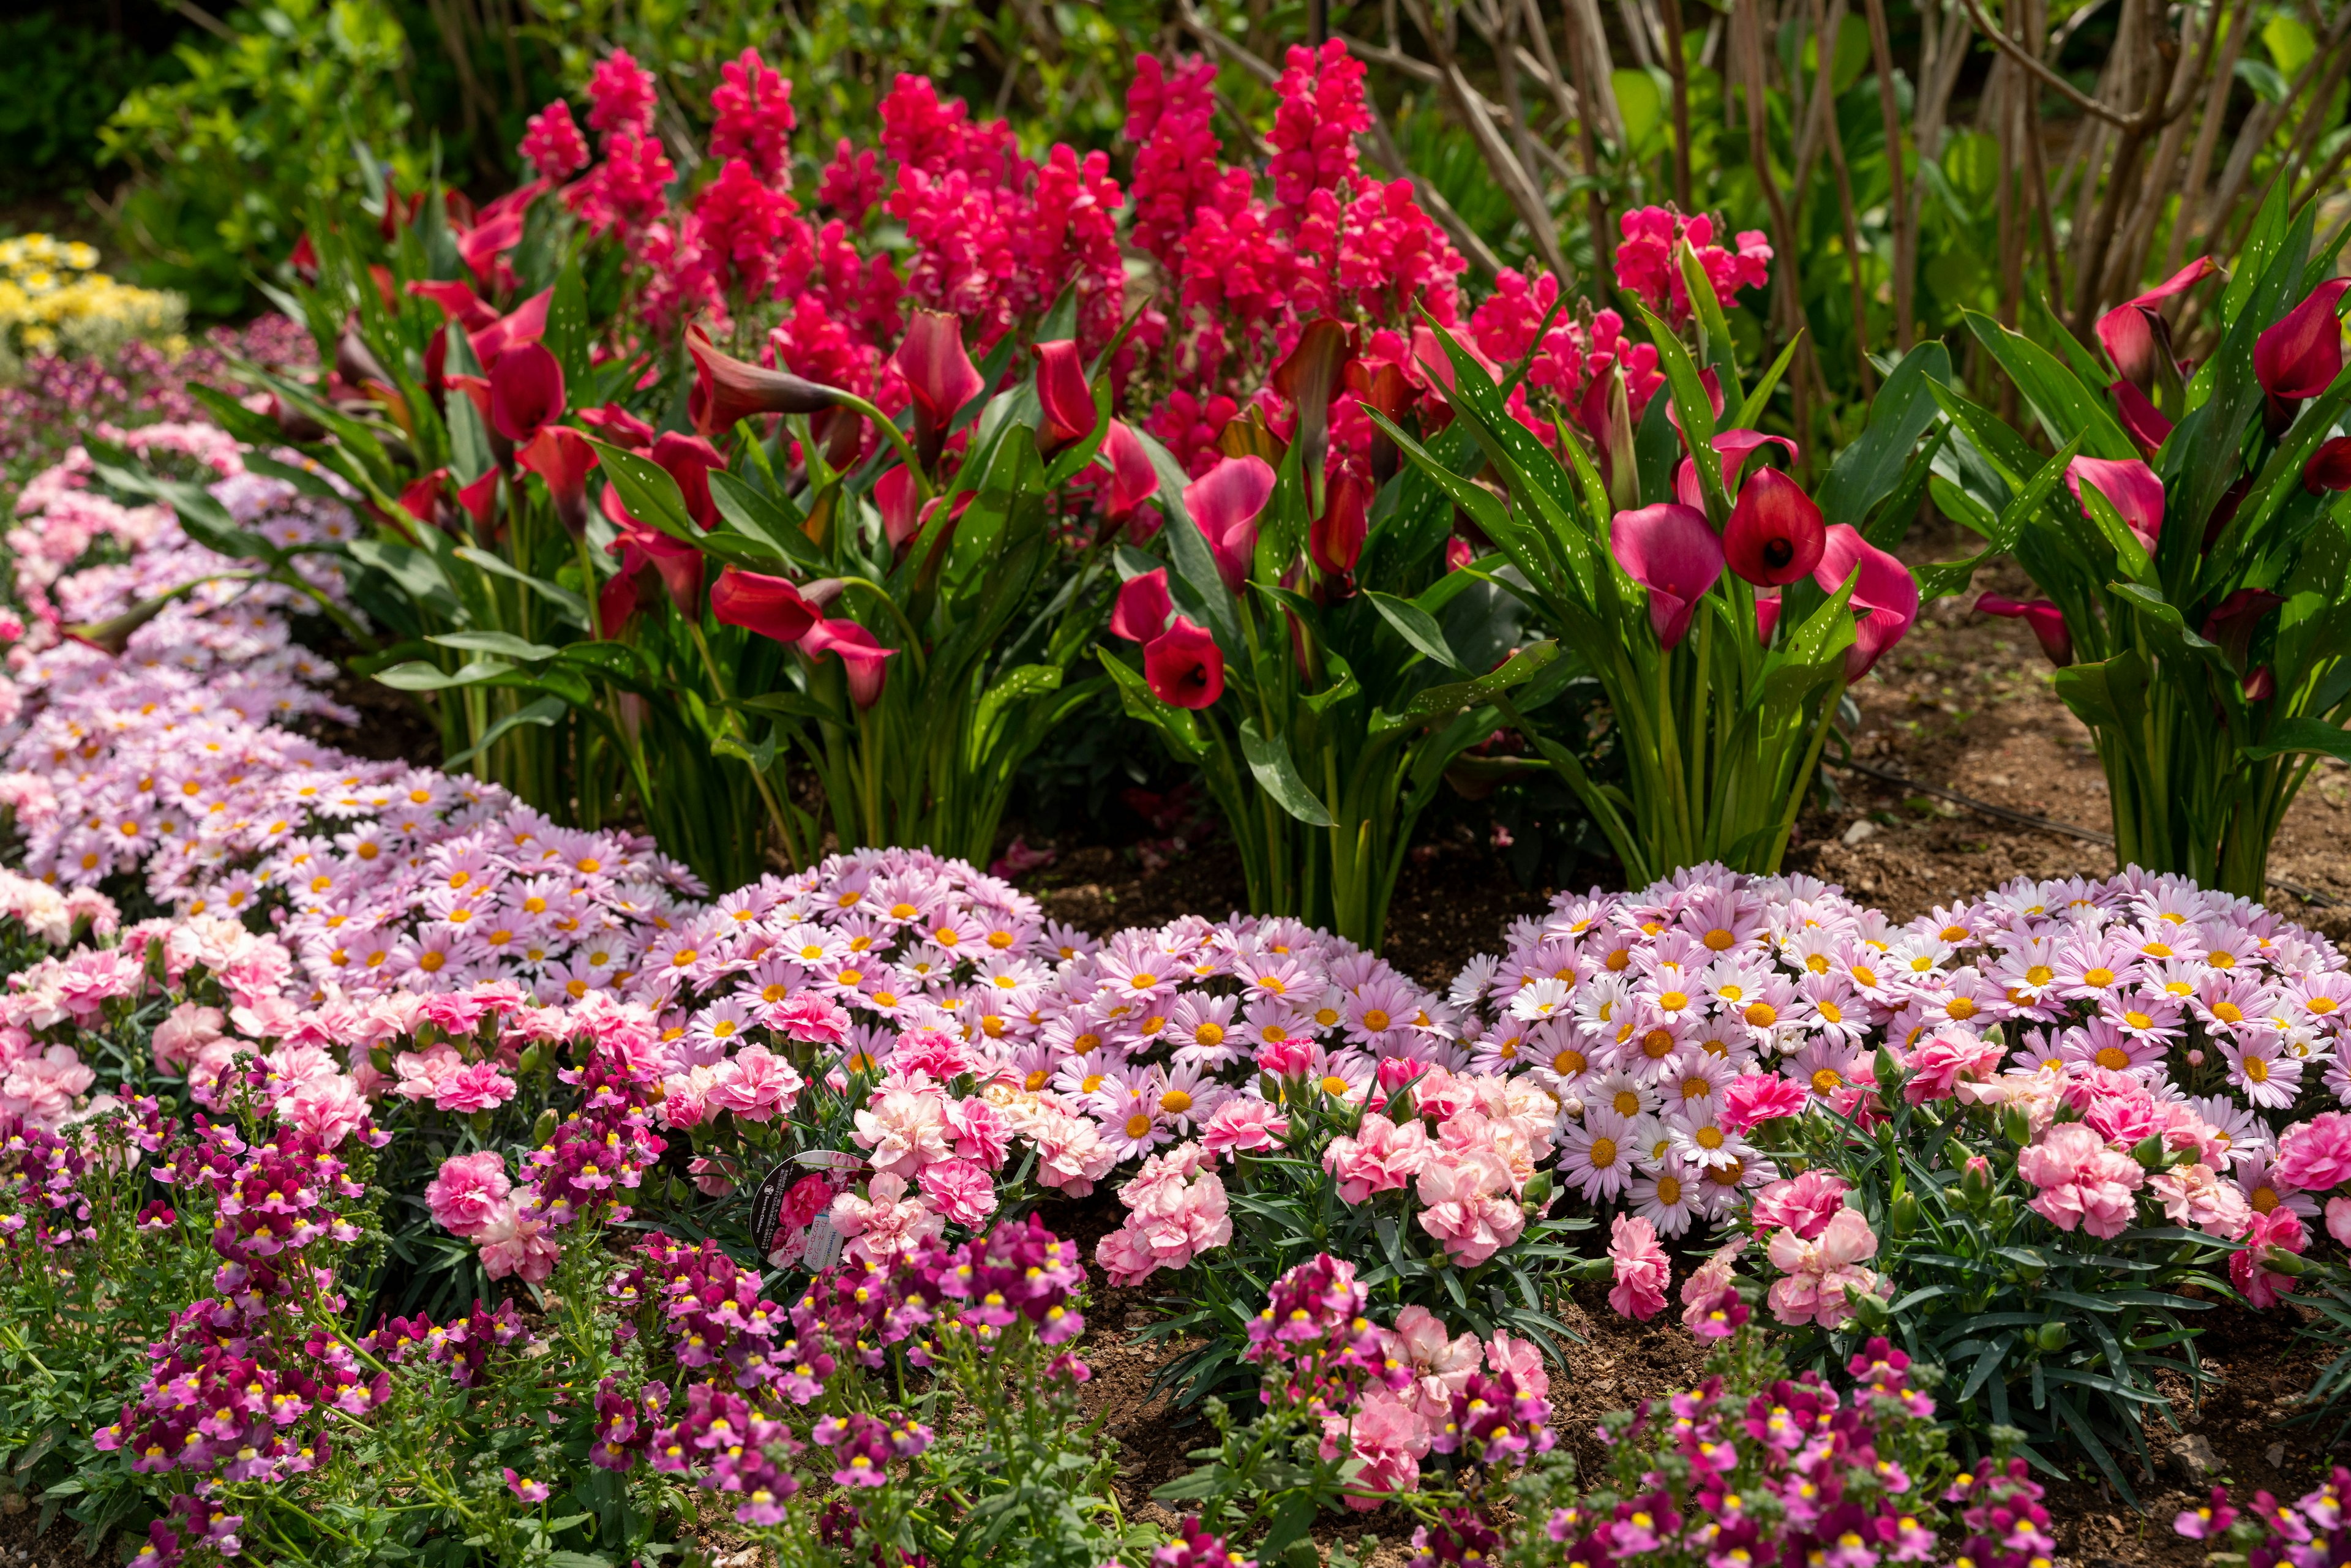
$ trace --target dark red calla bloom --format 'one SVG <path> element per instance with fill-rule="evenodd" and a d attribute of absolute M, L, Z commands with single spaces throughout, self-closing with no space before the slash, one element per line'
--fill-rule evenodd
<path fill-rule="evenodd" d="M 584 434 L 569 427 L 549 423 L 517 452 L 517 465 L 538 475 L 547 484 L 559 519 L 575 538 L 583 533 L 586 523 L 585 486 L 588 475 L 599 463 L 598 455 Z"/>
<path fill-rule="evenodd" d="M 1825 525 L 1820 508 L 1795 481 L 1778 470 L 1761 467 L 1740 488 L 1722 538 L 1724 562 L 1739 576 L 1759 586 L 1782 587 L 1811 574 L 1822 559 L 1826 541 Z"/>
<path fill-rule="evenodd" d="M 721 624 L 741 627 L 788 646 L 798 644 L 820 617 L 791 581 L 784 578 L 756 574 L 728 565 L 710 590 L 712 617 Z"/>
<path fill-rule="evenodd" d="M 649 566 L 657 571 L 675 608 L 691 621 L 700 615 L 705 559 L 699 549 L 639 522 L 622 504 L 617 487 L 606 486 L 601 504 L 605 515 L 622 532 L 607 549 L 622 559 L 622 574 L 632 576 Z"/>
<path fill-rule="evenodd" d="M 1118 595 L 1108 625 L 1109 632 L 1123 640 L 1146 644 L 1159 637 L 1165 630 L 1174 612 L 1165 567 L 1127 580 Z"/>
<path fill-rule="evenodd" d="M 2023 602 L 1994 592 L 1980 595 L 1975 606 L 1976 612 L 2003 618 L 2022 620 L 2035 636 L 2052 664 L 2065 668 L 2074 661 L 2071 639 L 2061 611 L 2053 601 L 2044 599 Z"/>
<path fill-rule="evenodd" d="M 1099 417 L 1092 392 L 1087 384 L 1082 357 L 1075 341 L 1064 340 L 1039 344 L 1036 388 L 1043 415 L 1038 433 L 1040 451 L 1047 454 L 1091 436 Z"/>
<path fill-rule="evenodd" d="M 422 525 L 446 528 L 444 502 L 450 474 L 446 467 L 440 467 L 417 478 L 402 489 L 400 498 L 401 506 Z"/>
<path fill-rule="evenodd" d="M 688 329 L 686 344 L 695 364 L 695 378 L 688 401 L 689 417 L 697 434 L 708 438 L 730 430 L 742 419 L 770 414 L 811 414 L 838 406 L 841 394 L 838 390 L 729 356 L 716 350 L 698 326 Z"/>
<path fill-rule="evenodd" d="M 478 527 L 487 527 L 495 517 L 496 488 L 499 476 L 495 467 L 486 471 L 474 482 L 459 488 L 457 494 L 458 501 Z"/>
<path fill-rule="evenodd" d="M 560 361 L 542 344 L 534 342 L 514 346 L 499 355 L 489 374 L 490 423 L 500 434 L 517 444 L 529 442 L 544 428 L 563 417 L 568 398 Z"/>
<path fill-rule="evenodd" d="M 1167 629 L 1145 646 L 1144 655 L 1145 679 L 1150 690 L 1161 700 L 1179 707 L 1202 710 L 1217 702 L 1224 688 L 1224 658 L 1211 632 L 1180 614 Z"/>
<path fill-rule="evenodd" d="M 440 308 L 447 319 L 469 333 L 488 328 L 499 319 L 498 312 L 477 296 L 469 285 L 457 280 L 413 280 L 406 285 L 407 292 L 413 297 L 424 298 Z"/>
<path fill-rule="evenodd" d="M 2320 285 L 2306 298 L 2256 339 L 2254 356 L 2256 378 L 2271 398 L 2288 403 L 2324 392 L 2340 372 L 2343 365 L 2342 329 L 2337 315 L 2338 305 L 2351 279 L 2335 278 Z"/>
<path fill-rule="evenodd" d="M 2266 590 L 2241 588 L 2229 594 L 2207 617 L 2201 628 L 2201 635 L 2220 646 L 2233 665 L 2242 668 L 2250 656 L 2252 641 L 2264 616 L 2285 601 L 2281 595 Z"/>
<path fill-rule="evenodd" d="M 2323 443 L 2305 464 L 2302 476 L 2303 486 L 2314 494 L 2351 489 L 2351 436 L 2339 436 Z"/>
<path fill-rule="evenodd" d="M 919 310 L 913 313 L 905 336 L 888 361 L 905 382 L 914 410 L 914 446 L 926 469 L 935 464 L 952 420 L 986 384 L 963 346 L 960 319 L 945 312 Z"/>
<path fill-rule="evenodd" d="M 711 444 L 702 438 L 667 431 L 655 439 L 648 454 L 652 461 L 667 472 L 679 486 L 689 515 L 705 531 L 715 528 L 720 518 L 707 481 L 710 470 L 726 468 L 725 461 Z"/>
<path fill-rule="evenodd" d="M 1369 491 L 1364 481 L 1350 470 L 1342 470 L 1326 486 L 1323 512 L 1310 525 L 1309 549 L 1315 567 L 1326 576 L 1336 578 L 1351 572 L 1361 556 L 1367 534 Z"/>
<path fill-rule="evenodd" d="M 580 423 L 610 444 L 642 452 L 651 448 L 655 434 L 653 426 L 614 403 L 609 403 L 601 408 L 581 411 L 578 416 Z"/>

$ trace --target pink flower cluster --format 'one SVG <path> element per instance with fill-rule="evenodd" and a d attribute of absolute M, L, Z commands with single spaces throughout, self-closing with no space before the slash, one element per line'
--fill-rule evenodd
<path fill-rule="evenodd" d="M 2240 1511 L 2230 1504 L 2225 1488 L 2213 1488 L 2210 1505 L 2179 1513 L 2174 1532 L 2187 1539 L 2210 1542 L 2215 1548 L 2241 1543 L 2250 1548 L 2243 1558 L 2249 1568 L 2326 1568 L 2351 1559 L 2351 1469 L 2337 1464 L 2319 1485 L 2290 1503 L 2262 1489 L 2240 1519 Z"/>
<path fill-rule="evenodd" d="M 1596 1568 L 1657 1559 L 1790 1568 L 1828 1563 L 1849 1568 L 1933 1560 L 1938 1546 L 1914 1479 L 1900 1461 L 1917 1427 L 1932 1421 L 1934 1403 L 1909 1385 L 1909 1357 L 1879 1337 L 1848 1364 L 1857 1385 L 1846 1397 L 1812 1371 L 1740 1394 L 1719 1375 L 1657 1405 L 1645 1400 L 1625 1423 L 1614 1416 L 1599 1434 L 1617 1454 L 1618 1490 L 1591 1503 L 1557 1508 L 1543 1527 L 1569 1561 Z"/>
<path fill-rule="evenodd" d="M 1677 329 L 1688 320 L 1692 308 L 1687 278 L 1681 269 L 1680 246 L 1687 245 L 1718 299 L 1727 307 L 1742 288 L 1765 287 L 1774 252 L 1761 231 L 1743 231 L 1735 235 L 1734 249 L 1714 244 L 1715 220 L 1704 214 L 1686 217 L 1666 207 L 1652 206 L 1625 212 L 1620 219 L 1621 240 L 1614 252 L 1617 287 L 1638 298 Z"/>
<path fill-rule="evenodd" d="M 1304 1411 L 1322 1425 L 1322 1458 L 1349 1457 L 1348 1507 L 1373 1510 L 1393 1496 L 1418 1490 L 1421 1461 L 1432 1452 L 1492 1466 L 1522 1462 L 1551 1448 L 1549 1377 L 1538 1348 L 1502 1331 L 1482 1345 L 1475 1334 L 1448 1335 L 1443 1321 L 1417 1305 L 1402 1308 L 1390 1329 L 1366 1316 L 1367 1292 L 1348 1261 L 1320 1254 L 1276 1279 L 1265 1309 L 1249 1322 L 1247 1358 L 1262 1367 L 1261 1401 L 1270 1406 Z"/>

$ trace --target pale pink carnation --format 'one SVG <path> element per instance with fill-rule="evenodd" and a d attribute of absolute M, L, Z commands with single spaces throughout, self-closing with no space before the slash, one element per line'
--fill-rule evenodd
<path fill-rule="evenodd" d="M 529 1283 L 543 1283 L 551 1274 L 562 1250 L 549 1224 L 542 1218 L 526 1213 L 511 1202 L 501 1202 L 475 1235 L 486 1272 L 492 1280 L 513 1275 Z"/>
<path fill-rule="evenodd" d="M 2177 1225 L 2189 1226 L 2222 1239 L 2233 1240 L 2242 1235 L 2253 1214 L 2249 1202 L 2235 1182 L 2220 1178 L 2210 1166 L 2200 1163 L 2163 1170 L 2149 1180 L 2148 1186 L 2161 1203 L 2167 1216 Z"/>
<path fill-rule="evenodd" d="M 1608 1295 L 1610 1305 L 1622 1315 L 1645 1322 L 1664 1309 L 1671 1266 L 1657 1239 L 1654 1228 L 1648 1219 L 1619 1214 L 1614 1218 L 1609 1251 L 1615 1281 Z"/>
<path fill-rule="evenodd" d="M 435 1108 L 459 1114 L 468 1115 L 496 1108 L 512 1098 L 517 1092 L 516 1082 L 489 1062 L 470 1063 L 441 1079 L 434 1091 Z"/>
<path fill-rule="evenodd" d="M 2135 1158 L 2110 1149 L 2097 1133 L 2081 1123 L 2053 1125 L 2038 1142 L 2019 1151 L 2017 1167 L 2020 1178 L 2041 1189 L 2030 1206 L 2064 1231 L 2079 1227 L 2094 1237 L 2110 1239 L 2130 1227 L 2136 1216 L 2136 1192 L 2144 1185 L 2145 1172 Z"/>
<path fill-rule="evenodd" d="M 1209 1118 L 1202 1130 L 1201 1144 L 1210 1155 L 1221 1156 L 1258 1151 L 1274 1146 L 1287 1137 L 1290 1123 L 1272 1103 L 1241 1094 L 1225 1101 Z"/>
<path fill-rule="evenodd" d="M 1417 1119 L 1399 1126 L 1380 1113 L 1365 1113 L 1355 1135 L 1332 1138 L 1324 1151 L 1323 1166 L 1337 1181 L 1340 1198 L 1351 1206 L 1363 1204 L 1372 1194 L 1400 1189 L 1426 1167 L 1434 1153 L 1423 1125 Z"/>
<path fill-rule="evenodd" d="M 923 1194 L 946 1219 L 967 1228 L 977 1228 L 998 1206 L 992 1177 L 986 1166 L 965 1159 L 951 1159 L 928 1165 L 921 1173 L 917 1182 Z"/>
<path fill-rule="evenodd" d="M 1816 1167 L 1764 1186 L 1755 1197 L 1750 1216 L 1756 1233 L 1784 1228 L 1793 1229 L 1802 1239 L 1810 1240 L 1818 1237 L 1836 1214 L 1844 1208 L 1849 1186 L 1832 1172 Z"/>
<path fill-rule="evenodd" d="M 854 1113 L 854 1139 L 868 1150 L 876 1170 L 910 1179 L 925 1165 L 951 1156 L 942 1093 L 934 1089 L 894 1088 L 883 1091 Z"/>
<path fill-rule="evenodd" d="M 1983 1082 L 1998 1071 L 2005 1048 L 1969 1032 L 1949 1030 L 1931 1037 L 1910 1052 L 1905 1064 L 1911 1073 L 1903 1085 L 1904 1098 L 1916 1106 L 1953 1097 L 1959 1081 Z"/>
<path fill-rule="evenodd" d="M 2333 1111 L 2319 1113 L 2309 1121 L 2287 1128 L 2280 1136 L 2274 1168 L 2278 1174 L 2305 1192 L 2324 1192 L 2351 1180 L 2351 1115 Z"/>
<path fill-rule="evenodd" d="M 856 1259 L 887 1266 L 943 1234 L 945 1221 L 920 1196 L 908 1196 L 908 1182 L 892 1172 L 879 1172 L 869 1180 L 867 1197 L 846 1191 L 834 1198 L 831 1217 L 835 1228 L 850 1239 L 846 1251 Z"/>
<path fill-rule="evenodd" d="M 1882 1280 L 1861 1263 L 1876 1254 L 1879 1240 L 1859 1211 L 1843 1207 L 1832 1218 L 1816 1240 L 1804 1239 L 1792 1229 L 1782 1229 L 1773 1236 L 1769 1246 L 1770 1261 L 1784 1276 L 1772 1283 L 1767 1300 L 1780 1322 L 1793 1326 L 1815 1322 L 1830 1329 L 1843 1324 L 1853 1313 L 1847 1291 L 1881 1292 Z"/>
<path fill-rule="evenodd" d="M 157 1071 L 183 1075 L 202 1047 L 222 1037 L 226 1020 L 220 1009 L 183 1001 L 175 1006 L 157 1028 L 151 1041 Z"/>
<path fill-rule="evenodd" d="M 1418 1176 L 1417 1194 L 1424 1207 L 1418 1218 L 1423 1228 L 1443 1244 L 1457 1265 L 1474 1269 L 1519 1239 L 1526 1220 L 1509 1168 L 1500 1155 L 1490 1150 L 1446 1152 L 1432 1157 Z"/>
<path fill-rule="evenodd" d="M 501 1155 L 492 1150 L 447 1159 L 427 1186 L 424 1194 L 434 1221 L 455 1235 L 470 1238 L 476 1237 L 506 1204 L 512 1187 Z"/>
<path fill-rule="evenodd" d="M 768 1051 L 764 1046 L 748 1045 L 716 1072 L 715 1082 L 703 1098 L 705 1111 L 730 1111 L 747 1121 L 767 1122 L 788 1109 L 805 1083 L 789 1061 Z"/>

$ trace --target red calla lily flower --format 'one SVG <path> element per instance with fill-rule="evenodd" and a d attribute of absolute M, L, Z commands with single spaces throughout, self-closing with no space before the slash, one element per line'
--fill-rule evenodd
<path fill-rule="evenodd" d="M 543 344 L 533 342 L 514 346 L 499 355 L 489 371 L 490 423 L 498 434 L 517 444 L 528 443 L 545 427 L 562 417 L 566 407 L 565 378 L 559 360 Z"/>
<path fill-rule="evenodd" d="M 2345 291 L 2351 288 L 2351 279 L 2336 277 L 2320 285 L 2306 298 L 2255 339 L 2254 364 L 2257 380 L 2270 397 L 2284 404 L 2317 395 L 2334 382 L 2343 367 L 2342 327 L 2336 312 Z"/>
<path fill-rule="evenodd" d="M 2022 620 L 2037 639 L 2049 661 L 2057 667 L 2066 667 L 2074 661 L 2071 638 L 2061 610 L 2053 601 L 2045 599 L 2025 601 L 1993 593 L 1980 595 L 1975 606 L 1976 612 L 2003 618 Z"/>
<path fill-rule="evenodd" d="M 2084 484 L 2093 486 L 2107 500 L 2150 554 L 2157 549 L 2164 516 L 2165 496 L 2161 481 L 2146 463 L 2136 460 L 2108 460 L 2082 455 L 2071 460 L 2064 480 L 2087 517 L 2091 514 L 2082 497 Z"/>
<path fill-rule="evenodd" d="M 1155 695 L 1170 705 L 1195 710 L 1206 708 L 1218 700 L 1224 688 L 1224 657 L 1212 634 L 1187 618 L 1177 615 L 1166 630 L 1144 647 L 1144 680 Z"/>
<path fill-rule="evenodd" d="M 2220 270 L 2209 256 L 2189 264 L 2163 283 L 2105 313 L 2095 324 L 2095 331 L 2124 381 L 2145 393 L 2151 391 L 2170 352 L 2168 329 L 2160 312 L 2163 303 Z"/>
<path fill-rule="evenodd" d="M 1082 357 L 1075 341 L 1065 340 L 1039 344 L 1036 388 L 1043 415 L 1038 434 L 1040 452 L 1048 454 L 1091 436 L 1099 417 L 1092 393 L 1087 384 Z"/>
<path fill-rule="evenodd" d="M 689 515 L 705 531 L 715 528 L 720 518 L 707 481 L 710 470 L 726 468 L 725 461 L 709 441 L 669 431 L 661 434 L 653 443 L 648 455 L 652 461 L 667 472 L 679 486 Z"/>
<path fill-rule="evenodd" d="M 517 466 L 538 475 L 547 484 L 559 519 L 575 538 L 583 535 L 586 524 L 585 486 L 588 475 L 601 460 L 585 435 L 567 426 L 548 424 L 516 452 Z"/>
<path fill-rule="evenodd" d="M 798 644 L 821 616 L 792 582 L 783 578 L 752 573 L 730 565 L 724 569 L 710 591 L 712 617 L 721 624 L 740 627 L 788 646 Z"/>
<path fill-rule="evenodd" d="M 914 446 L 926 469 L 935 464 L 952 420 L 986 384 L 964 349 L 959 319 L 950 314 L 919 309 L 913 313 L 905 335 L 889 361 L 906 384 L 915 414 Z"/>
<path fill-rule="evenodd" d="M 1861 679 L 1886 652 L 1896 645 L 1916 620 L 1919 604 L 1918 585 L 1907 566 L 1891 554 L 1867 543 L 1858 531 L 1846 524 L 1828 527 L 1823 557 L 1813 579 L 1823 592 L 1834 594 L 1857 569 L 1859 575 L 1848 602 L 1863 614 L 1855 628 L 1855 643 L 1846 653 L 1845 677 L 1848 684 Z"/>
<path fill-rule="evenodd" d="M 1777 588 L 1800 580 L 1818 566 L 1825 546 L 1825 528 L 1820 508 L 1795 481 L 1778 470 L 1766 467 L 1749 478 L 1740 491 L 1722 538 L 1724 558 L 1730 570 L 1751 583 Z"/>
<path fill-rule="evenodd" d="M 1163 634 L 1174 612 L 1165 567 L 1130 579 L 1122 586 L 1107 627 L 1113 634 L 1135 643 L 1148 643 Z"/>
<path fill-rule="evenodd" d="M 686 343 L 696 371 L 688 402 L 689 418 L 696 433 L 707 438 L 729 431 L 742 419 L 769 414 L 810 414 L 838 406 L 841 395 L 838 390 L 777 370 L 768 369 L 717 351 L 697 324 L 688 330 Z"/>

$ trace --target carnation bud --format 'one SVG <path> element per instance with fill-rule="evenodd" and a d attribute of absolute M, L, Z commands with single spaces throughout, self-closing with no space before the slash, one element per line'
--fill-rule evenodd
<path fill-rule="evenodd" d="M 2012 1105 L 2003 1107 L 2000 1116 L 2000 1129 L 2001 1136 L 2010 1143 L 2020 1145 L 2029 1144 L 2032 1139 L 2031 1122 L 2022 1108 Z"/>
<path fill-rule="evenodd" d="M 544 1058 L 540 1044 L 534 1041 L 520 1052 L 517 1059 L 517 1070 L 525 1074 L 535 1071 Z"/>
<path fill-rule="evenodd" d="M 1549 1200 L 1553 1188 L 1554 1180 L 1552 1170 L 1546 1168 L 1538 1171 L 1529 1179 L 1521 1194 L 1521 1202 L 1530 1214 L 1540 1212 Z"/>
<path fill-rule="evenodd" d="M 530 1141 L 534 1147 L 545 1145 L 549 1140 L 558 1124 L 558 1114 L 554 1108 L 549 1107 L 542 1111 L 533 1126 Z"/>
<path fill-rule="evenodd" d="M 1876 1082 L 1881 1091 L 1889 1091 L 1899 1082 L 1903 1075 L 1901 1064 L 1888 1047 L 1881 1045 L 1876 1055 L 1874 1071 Z"/>
<path fill-rule="evenodd" d="M 2264 1247 L 2260 1265 L 2265 1270 L 2290 1277 L 2299 1277 L 2306 1270 L 2307 1261 L 2302 1257 L 2273 1245 Z"/>
<path fill-rule="evenodd" d="M 2035 1342 L 2043 1352 L 2052 1353 L 2062 1351 L 2072 1342 L 2071 1324 L 2062 1320 L 2051 1319 L 2041 1325 L 2035 1335 Z"/>
<path fill-rule="evenodd" d="M 1889 1207 L 1888 1222 L 1893 1234 L 1899 1236 L 1907 1235 L 1916 1228 L 1919 1214 L 1917 1200 L 1913 1193 L 1906 1191 L 1896 1197 Z"/>
<path fill-rule="evenodd" d="M 1989 1194 L 1994 1186 L 1995 1179 L 1989 1159 L 1980 1155 L 1969 1155 L 1963 1164 L 1962 1186 L 1970 1196 L 1981 1196 Z"/>
<path fill-rule="evenodd" d="M 2164 1140 L 2160 1134 L 2151 1134 L 2137 1143 L 2131 1151 L 2132 1156 L 2144 1169 L 2158 1170 L 2164 1167 L 2165 1160 Z"/>
<path fill-rule="evenodd" d="M 1866 1328 L 1882 1329 L 1890 1320 L 1890 1313 L 1884 1299 L 1871 1291 L 1848 1286 L 1848 1298 L 1856 1319 Z"/>

